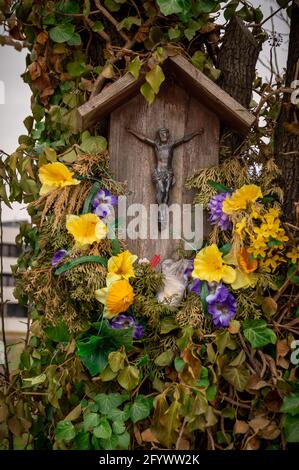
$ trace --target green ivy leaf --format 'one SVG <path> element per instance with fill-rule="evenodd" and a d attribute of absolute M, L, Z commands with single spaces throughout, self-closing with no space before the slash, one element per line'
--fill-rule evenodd
<path fill-rule="evenodd" d="M 10 208 L 11 208 L 11 205 L 9 200 L 7 196 L 6 189 L 5 185 L 3 181 L 1 181 L 0 184 L 0 200 L 2 199 L 5 204 Z"/>
<path fill-rule="evenodd" d="M 68 74 L 72 77 L 80 77 L 86 70 L 86 66 L 85 62 L 81 61 L 75 61 L 73 62 L 69 62 L 67 65 L 67 70 Z"/>
<path fill-rule="evenodd" d="M 142 63 L 138 55 L 129 63 L 128 67 L 128 71 L 134 76 L 135 80 L 137 80 L 139 76 Z"/>
<path fill-rule="evenodd" d="M 126 358 L 126 354 L 122 352 L 118 351 L 114 352 L 111 352 L 108 357 L 108 361 L 111 369 L 113 372 L 117 372 L 120 370 L 124 368 L 124 362 Z"/>
<path fill-rule="evenodd" d="M 80 144 L 80 146 L 81 150 L 88 154 L 97 155 L 107 149 L 107 141 L 104 137 L 100 136 L 91 136 L 87 138 Z"/>
<path fill-rule="evenodd" d="M 149 104 L 152 104 L 155 98 L 155 93 L 151 86 L 147 82 L 143 84 L 140 89 L 141 94 L 142 94 Z"/>
<path fill-rule="evenodd" d="M 112 424 L 112 429 L 114 434 L 123 434 L 126 430 L 125 425 L 123 421 L 114 421 Z"/>
<path fill-rule="evenodd" d="M 66 24 L 59 24 L 56 26 L 50 29 L 49 34 L 49 35 L 52 40 L 53 41 L 57 43 L 64 43 L 70 40 L 73 36 L 75 31 L 75 27 L 73 24 L 69 23 L 64 23 Z"/>
<path fill-rule="evenodd" d="M 222 375 L 228 383 L 230 383 L 236 390 L 241 392 L 245 390 L 248 381 L 250 376 L 250 372 L 243 366 L 237 367 L 233 367 L 227 366 L 222 370 Z"/>
<path fill-rule="evenodd" d="M 97 21 L 95 22 L 94 22 L 92 26 L 92 30 L 95 32 L 101 32 L 105 29 L 104 25 L 101 21 Z"/>
<path fill-rule="evenodd" d="M 51 340 L 55 342 L 68 342 L 70 338 L 70 336 L 69 332 L 65 323 L 61 323 L 57 325 L 45 328 L 45 333 L 47 337 Z"/>
<path fill-rule="evenodd" d="M 167 334 L 172 331 L 179 328 L 179 326 L 176 321 L 174 317 L 170 316 L 166 316 L 168 317 L 165 317 L 161 320 L 160 331 L 161 334 Z"/>
<path fill-rule="evenodd" d="M 162 14 L 166 16 L 173 14 L 180 13 L 184 12 L 183 11 L 182 5 L 180 1 L 181 0 L 157 0 L 157 3 L 159 7 Z"/>
<path fill-rule="evenodd" d="M 138 395 L 133 404 L 131 405 L 130 410 L 130 417 L 131 419 L 134 424 L 139 421 L 143 420 L 149 416 L 153 405 L 152 400 L 142 395 Z"/>
<path fill-rule="evenodd" d="M 147 73 L 145 77 L 147 82 L 151 87 L 155 94 L 158 94 L 161 85 L 165 79 L 165 76 L 162 69 L 159 64 L 155 66 L 155 67 L 148 72 Z"/>
<path fill-rule="evenodd" d="M 123 434 L 119 434 L 117 437 L 117 449 L 122 450 L 126 450 L 129 448 L 130 442 L 130 435 L 126 430 Z"/>
<path fill-rule="evenodd" d="M 226 21 L 229 21 L 235 13 L 237 6 L 238 8 L 239 2 L 238 0 L 232 0 L 227 6 L 224 11 L 224 19 L 225 17 Z"/>
<path fill-rule="evenodd" d="M 105 6 L 112 12 L 118 12 L 121 7 L 121 3 L 123 3 L 123 1 L 115 0 L 105 0 Z"/>
<path fill-rule="evenodd" d="M 177 25 L 175 28 L 169 28 L 168 30 L 168 34 L 169 38 L 171 41 L 179 39 L 181 36 L 181 31 Z"/>
<path fill-rule="evenodd" d="M 58 2 L 57 9 L 60 12 L 71 15 L 72 14 L 76 14 L 80 13 L 80 6 L 78 2 L 76 1 L 66 0 L 68 1 L 62 1 Z"/>
<path fill-rule="evenodd" d="M 58 422 L 58 423 L 55 430 L 55 436 L 57 440 L 63 440 L 67 442 L 71 441 L 75 436 L 76 434 L 75 428 L 71 421 L 62 421 Z"/>
<path fill-rule="evenodd" d="M 109 327 L 106 321 L 101 324 L 96 324 L 101 331 L 98 335 L 86 333 L 81 339 L 77 340 L 77 346 L 78 354 L 82 362 L 88 369 L 92 376 L 103 372 L 108 363 L 108 356 L 110 352 L 117 350 L 123 345 L 129 351 L 132 347 L 132 328 L 116 330 Z"/>
<path fill-rule="evenodd" d="M 293 416 L 287 415 L 284 420 L 284 429 L 286 440 L 287 442 L 292 443 L 298 443 L 299 441 L 299 415 Z"/>
<path fill-rule="evenodd" d="M 94 412 L 90 412 L 92 413 L 86 413 L 84 416 L 83 423 L 84 431 L 87 431 L 85 432 L 92 430 L 97 427 L 100 423 L 100 415 Z"/>
<path fill-rule="evenodd" d="M 205 13 L 210 13 L 216 11 L 219 7 L 221 2 L 218 0 L 201 0 L 197 2 L 195 7 L 196 11 L 198 14 Z"/>
<path fill-rule="evenodd" d="M 139 381 L 139 372 L 137 368 L 133 366 L 127 366 L 119 372 L 117 379 L 118 383 L 126 390 L 130 391 L 132 390 L 138 385 Z"/>
<path fill-rule="evenodd" d="M 252 348 L 261 348 L 269 344 L 275 344 L 277 340 L 276 333 L 275 335 L 274 331 L 267 327 L 267 323 L 263 320 L 256 320 L 247 320 L 243 322 L 244 334 L 245 338 L 251 343 Z"/>
<path fill-rule="evenodd" d="M 76 434 L 74 441 L 75 447 L 78 450 L 86 450 L 90 449 L 90 436 L 88 432 L 80 431 Z"/>
<path fill-rule="evenodd" d="M 110 417 L 111 410 L 118 408 L 123 402 L 128 400 L 128 398 L 129 398 L 127 394 L 113 393 L 106 394 L 102 393 L 96 395 L 94 399 L 98 406 L 99 410 L 102 414 L 107 415 Z"/>
<path fill-rule="evenodd" d="M 163 367 L 170 366 L 174 358 L 175 353 L 171 350 L 167 350 L 167 351 L 162 352 L 155 360 L 154 362 L 156 366 Z"/>
<path fill-rule="evenodd" d="M 137 17 L 129 16 L 130 17 L 126 17 L 118 24 L 117 28 L 118 30 L 125 29 L 130 30 L 133 25 L 140 26 L 141 24 L 141 19 Z"/>
<path fill-rule="evenodd" d="M 93 429 L 93 434 L 98 438 L 104 439 L 108 439 L 110 438 L 112 434 L 112 430 L 110 425 L 107 419 L 103 419 L 99 422 L 101 423 Z"/>
<path fill-rule="evenodd" d="M 206 55 L 201 51 L 195 51 L 191 59 L 192 65 L 202 72 L 203 72 L 204 66 L 207 60 Z M 211 181 L 212 180 L 208 180 L 208 182 L 210 185 L 209 181 Z"/>
<path fill-rule="evenodd" d="M 286 413 L 291 415 L 292 416 L 299 414 L 299 394 L 290 394 L 284 398 L 282 406 L 280 410 L 280 412 Z"/>
<path fill-rule="evenodd" d="M 75 32 L 67 42 L 68 45 L 73 46 L 77 46 L 81 44 L 81 38 L 80 34 Z"/>
<path fill-rule="evenodd" d="M 197 31 L 203 26 L 204 22 L 203 20 L 190 20 L 188 24 L 188 26 L 184 31 L 184 33 L 187 39 L 190 41 L 193 39 L 196 34 Z"/>

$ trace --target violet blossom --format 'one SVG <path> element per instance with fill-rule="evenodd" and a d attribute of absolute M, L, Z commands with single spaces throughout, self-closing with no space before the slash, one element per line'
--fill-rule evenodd
<path fill-rule="evenodd" d="M 111 320 L 109 320 L 109 326 L 114 329 L 131 328 L 133 327 L 133 331 L 132 335 L 133 339 L 137 340 L 141 339 L 144 335 L 144 327 L 140 324 L 135 321 L 133 317 L 128 315 L 121 314 Z"/>
<path fill-rule="evenodd" d="M 110 214 L 112 207 L 116 205 L 118 200 L 117 196 L 112 195 L 109 191 L 105 189 L 102 189 L 97 192 L 92 202 L 92 210 L 100 219 L 104 219 L 105 218 Z"/>
<path fill-rule="evenodd" d="M 59 250 L 55 252 L 51 260 L 51 264 L 54 268 L 68 253 L 68 251 L 64 249 L 59 249 Z"/>
<path fill-rule="evenodd" d="M 209 219 L 212 225 L 218 225 L 221 229 L 222 230 L 227 230 L 231 228 L 232 226 L 231 222 L 228 215 L 224 213 L 222 209 L 223 203 L 227 196 L 231 197 L 230 193 L 223 192 L 212 197 L 209 203 L 210 216 Z"/>
<path fill-rule="evenodd" d="M 235 297 L 229 292 L 228 288 L 221 283 L 216 286 L 212 286 L 213 291 L 206 297 L 206 299 L 208 306 L 208 312 L 212 315 L 212 319 L 214 324 L 217 328 L 223 328 L 228 327 L 230 322 L 236 314 L 237 308 L 237 303 Z"/>

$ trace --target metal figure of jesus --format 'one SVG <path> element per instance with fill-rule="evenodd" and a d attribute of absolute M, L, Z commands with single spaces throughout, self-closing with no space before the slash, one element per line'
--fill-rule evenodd
<path fill-rule="evenodd" d="M 172 142 L 170 142 L 170 134 L 168 128 L 162 128 L 158 129 L 155 141 L 131 129 L 127 128 L 128 131 L 138 139 L 154 148 L 157 164 L 155 169 L 152 174 L 152 179 L 156 187 L 156 200 L 159 206 L 159 210 L 158 221 L 160 229 L 164 227 L 166 217 L 165 210 L 162 209 L 168 204 L 170 188 L 175 184 L 175 179 L 172 164 L 174 149 L 182 144 L 187 142 L 194 138 L 194 137 L 203 133 L 203 129 L 186 135 L 179 139 Z"/>

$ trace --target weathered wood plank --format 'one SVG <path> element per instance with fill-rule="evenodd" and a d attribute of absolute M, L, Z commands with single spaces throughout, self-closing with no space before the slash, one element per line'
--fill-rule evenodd
<path fill-rule="evenodd" d="M 168 58 L 167 66 L 174 74 L 180 83 L 188 89 L 190 93 L 196 97 L 211 110 L 215 112 L 222 121 L 241 134 L 246 134 L 255 121 L 255 116 L 247 110 L 227 93 L 205 75 L 197 69 L 186 59 L 180 55 Z"/>
<path fill-rule="evenodd" d="M 138 93 L 141 85 L 145 80 L 141 77 L 137 80 L 135 80 L 131 73 L 126 73 L 125 75 L 102 90 L 102 92 L 78 108 L 77 113 L 77 124 L 79 129 L 83 130 L 87 129 L 97 121 L 101 119 L 110 113 L 119 106 L 130 99 Z"/>
<path fill-rule="evenodd" d="M 173 140 L 204 127 L 204 134 L 177 148 L 174 153 L 173 166 L 176 182 L 170 192 L 170 199 L 169 204 L 177 203 L 181 206 L 192 203 L 195 193 L 186 189 L 184 185 L 186 178 L 194 173 L 196 169 L 217 164 L 219 148 L 219 118 L 195 98 L 190 96 L 186 90 L 168 81 L 164 84 L 160 94 L 152 105 L 148 105 L 140 94 L 113 112 L 110 119 L 109 144 L 110 159 L 112 172 L 118 180 L 127 181 L 128 187 L 128 204 L 141 203 L 145 206 L 148 216 L 150 205 L 156 203 L 155 188 L 151 179 L 151 175 L 155 167 L 155 156 L 152 148 L 139 141 L 126 131 L 127 126 L 153 139 L 158 129 L 162 127 L 168 127 Z M 144 239 L 134 240 L 127 240 L 128 248 L 139 256 L 149 258 L 158 253 L 163 259 L 172 257 L 180 242 L 179 240 L 151 240 L 147 233 Z M 134 217 L 128 217 L 128 223 Z"/>

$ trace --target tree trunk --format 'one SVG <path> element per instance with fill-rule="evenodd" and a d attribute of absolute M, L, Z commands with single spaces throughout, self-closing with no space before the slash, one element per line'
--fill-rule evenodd
<path fill-rule="evenodd" d="M 289 222 L 298 224 L 299 220 L 299 135 L 288 131 L 285 126 L 286 123 L 294 123 L 298 122 L 298 112 L 295 104 L 290 102 L 290 95 L 286 94 L 283 100 L 282 109 L 277 123 L 275 135 L 275 151 L 276 161 L 282 173 L 281 180 L 281 184 L 284 191 L 284 216 Z M 292 7 L 291 24 L 288 58 L 285 85 L 289 88 L 294 80 L 299 80 L 299 7 L 294 0 Z"/>
<path fill-rule="evenodd" d="M 242 20 L 238 17 L 233 17 L 228 26 L 225 33 L 223 43 L 218 56 L 218 67 L 222 72 L 219 81 L 219 86 L 246 108 L 249 108 L 252 94 L 252 89 L 256 65 L 260 50 L 260 46 L 255 39 Z M 233 153 L 241 143 L 242 139 L 225 126 L 222 130 L 222 135 L 230 134 L 225 137 L 223 144 L 230 150 L 229 154 Z"/>

